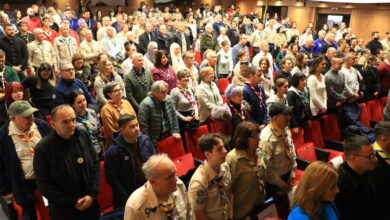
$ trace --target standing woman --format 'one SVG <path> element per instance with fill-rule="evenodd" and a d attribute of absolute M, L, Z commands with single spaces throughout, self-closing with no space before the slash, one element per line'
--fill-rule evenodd
<path fill-rule="evenodd" d="M 309 69 L 310 71 L 308 64 L 308 60 L 309 58 L 307 54 L 305 53 L 299 53 L 296 57 L 295 64 L 294 68 L 291 70 L 291 74 L 293 75 L 297 73 L 301 73 L 308 77 L 309 74 Z"/>
<path fill-rule="evenodd" d="M 177 85 L 177 80 L 175 71 L 172 66 L 168 63 L 168 55 L 164 50 L 160 50 L 156 53 L 154 67 L 151 72 L 153 76 L 153 80 L 156 81 L 161 80 L 165 81 L 168 85 L 168 93 L 170 93 Z"/>
<path fill-rule="evenodd" d="M 338 184 L 338 174 L 335 168 L 320 161 L 315 161 L 308 166 L 301 178 L 297 188 L 294 194 L 294 202 L 295 206 L 289 215 L 287 220 L 300 220 L 304 219 L 323 220 L 336 220 L 340 218 L 334 201 L 336 195 L 339 191 Z"/>
<path fill-rule="evenodd" d="M 56 83 L 56 75 L 53 71 L 53 69 L 51 65 L 47 63 L 42 63 L 36 72 L 36 74 L 28 77 L 22 82 L 24 88 L 29 90 L 29 97 L 31 98 L 32 102 L 39 110 L 40 114 L 44 117 L 50 115 L 53 107 L 53 88 Z"/>
<path fill-rule="evenodd" d="M 289 82 L 284 78 L 280 78 L 275 81 L 274 90 L 275 94 L 274 94 L 269 98 L 266 101 L 268 108 L 274 103 L 279 102 L 284 104 L 287 105 L 287 101 L 286 96 L 289 86 Z"/>
<path fill-rule="evenodd" d="M 156 60 L 156 55 L 158 51 L 158 46 L 157 42 L 152 41 L 148 43 L 147 49 L 147 53 L 145 54 L 144 65 L 146 70 L 150 72 L 151 72 L 154 67 Z"/>
<path fill-rule="evenodd" d="M 265 199 L 264 184 L 263 180 L 260 178 L 255 170 L 257 161 L 256 150 L 258 148 L 260 140 L 259 136 L 260 132 L 259 126 L 255 123 L 251 122 L 242 122 L 236 127 L 232 142 L 233 149 L 227 155 L 226 161 L 230 168 L 232 180 L 232 190 L 234 199 L 233 202 L 233 213 L 234 219 L 245 219 L 248 217 L 253 220 L 261 210 Z"/>
<path fill-rule="evenodd" d="M 69 103 L 75 111 L 76 115 L 76 120 L 77 124 L 87 130 L 92 142 L 92 144 L 96 152 L 100 157 L 101 160 L 103 157 L 103 142 L 104 140 L 99 118 L 98 114 L 94 110 L 87 108 L 87 104 L 86 99 L 83 93 L 77 90 L 75 90 L 69 93 Z"/>
<path fill-rule="evenodd" d="M 136 113 L 131 105 L 126 99 L 122 99 L 123 95 L 123 87 L 121 87 L 119 83 L 115 82 L 109 82 L 104 88 L 103 92 L 105 97 L 109 101 L 103 107 L 101 111 L 101 118 L 103 123 L 105 134 L 106 141 L 105 146 L 106 148 L 110 146 L 112 141 L 112 134 L 119 130 L 118 120 L 121 115 L 127 114 L 136 116 Z"/>
<path fill-rule="evenodd" d="M 180 44 L 174 43 L 170 45 L 170 53 L 171 63 L 175 72 L 177 72 L 181 69 L 185 68 L 185 66 L 184 62 L 182 58 L 181 49 L 179 45 Z"/>
<path fill-rule="evenodd" d="M 99 71 L 95 79 L 94 85 L 94 89 L 96 92 L 97 105 L 102 106 L 107 103 L 107 99 L 103 93 L 103 90 L 107 83 L 111 82 L 115 82 L 119 84 L 122 89 L 123 93 L 122 93 L 125 97 L 126 95 L 124 83 L 121 76 L 114 71 L 114 68 L 112 62 L 108 59 L 102 59 L 98 64 Z"/>
<path fill-rule="evenodd" d="M 301 73 L 296 73 L 292 78 L 292 83 L 287 93 L 287 98 L 288 106 L 293 106 L 293 112 L 289 127 L 293 129 L 294 133 L 299 133 L 299 128 L 305 129 L 307 122 L 310 127 L 310 121 L 309 121 L 312 117 L 310 106 L 309 93 L 308 89 L 306 87 L 306 76 Z"/>
<path fill-rule="evenodd" d="M 262 57 L 259 62 L 260 71 L 262 72 L 262 76 L 263 80 L 262 83 L 265 90 L 266 96 L 269 97 L 271 93 L 271 91 L 273 84 L 273 74 L 271 69 L 270 68 L 270 63 L 268 58 L 266 57 Z"/>
<path fill-rule="evenodd" d="M 177 87 L 172 90 L 170 95 L 175 107 L 178 118 L 180 133 L 183 139 L 184 137 L 184 131 L 192 131 L 196 129 L 199 125 L 199 110 L 196 101 L 196 99 L 193 88 L 190 87 L 190 72 L 186 69 L 178 71 L 177 76 L 179 83 Z"/>
<path fill-rule="evenodd" d="M 317 115 L 325 113 L 327 110 L 327 94 L 326 89 L 325 78 L 322 74 L 325 68 L 325 57 L 321 56 L 314 59 L 312 66 L 310 70 L 310 74 L 307 80 L 307 86 L 309 90 L 310 96 L 310 108 L 313 116 L 317 116 Z"/>
<path fill-rule="evenodd" d="M 291 26 L 286 32 L 288 42 L 289 41 L 291 40 L 292 36 L 299 36 L 299 30 L 297 30 L 297 22 L 293 21 L 291 24 Z"/>

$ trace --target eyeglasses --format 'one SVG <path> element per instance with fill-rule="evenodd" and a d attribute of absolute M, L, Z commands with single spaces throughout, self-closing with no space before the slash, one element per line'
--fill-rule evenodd
<path fill-rule="evenodd" d="M 61 71 L 67 72 L 74 71 L 76 70 L 73 68 L 69 68 L 67 69 L 62 69 Z"/>
<path fill-rule="evenodd" d="M 361 155 L 355 155 L 353 156 L 358 156 L 363 157 L 367 159 L 371 159 L 375 158 L 375 154 L 371 154 L 367 156 Z"/>

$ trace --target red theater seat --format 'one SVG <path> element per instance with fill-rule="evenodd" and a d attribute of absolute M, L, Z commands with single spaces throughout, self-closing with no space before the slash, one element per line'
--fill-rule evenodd
<path fill-rule="evenodd" d="M 222 78 L 218 80 L 218 87 L 221 94 L 224 94 L 225 90 L 226 90 L 230 83 L 228 79 L 226 78 Z"/>
<path fill-rule="evenodd" d="M 336 114 L 326 114 L 328 115 L 323 115 L 321 118 L 322 125 L 323 137 L 324 138 L 337 141 L 341 141 L 340 134 L 340 130 L 338 122 L 338 119 Z"/>
<path fill-rule="evenodd" d="M 371 120 L 378 121 L 383 121 L 383 112 L 380 101 L 378 99 L 376 100 L 372 100 L 367 102 L 367 106 L 369 110 Z"/>
<path fill-rule="evenodd" d="M 185 152 L 183 144 L 181 140 L 177 141 L 176 142 L 172 136 L 167 138 L 166 138 L 163 140 L 158 142 L 157 144 L 157 148 L 158 152 L 162 153 L 166 153 L 171 159 L 174 159 L 179 157 L 185 154 Z"/>
<path fill-rule="evenodd" d="M 359 116 L 359 122 L 360 122 L 365 125 L 365 126 L 370 127 L 370 116 L 367 108 L 367 104 L 366 103 L 362 103 L 360 104 L 361 108 L 361 112 Z"/>
<path fill-rule="evenodd" d="M 112 210 L 113 210 L 113 205 L 112 190 L 111 188 L 106 181 L 105 174 L 105 170 L 104 161 L 100 162 L 100 190 L 97 196 L 97 198 L 100 204 L 100 208 L 102 213 L 103 214 Z"/>
<path fill-rule="evenodd" d="M 173 159 L 173 161 L 177 169 L 176 173 L 178 176 L 182 176 L 184 175 L 190 170 L 196 167 L 195 166 L 194 160 L 191 153 L 187 153 L 177 158 Z"/>
<path fill-rule="evenodd" d="M 192 155 L 193 157 L 198 159 L 203 160 L 205 159 L 203 154 L 200 151 L 198 147 L 198 139 L 203 135 L 209 133 L 209 129 L 208 129 L 207 125 L 203 125 L 199 127 L 196 130 L 192 132 L 185 132 L 186 147 L 187 147 L 188 152 L 192 153 Z"/>

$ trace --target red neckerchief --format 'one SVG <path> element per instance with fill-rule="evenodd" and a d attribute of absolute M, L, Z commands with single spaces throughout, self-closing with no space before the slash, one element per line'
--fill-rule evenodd
<path fill-rule="evenodd" d="M 260 106 L 261 104 L 264 109 L 265 107 L 265 105 L 263 100 L 262 93 L 261 89 L 259 87 L 259 92 L 256 91 L 255 86 L 249 83 L 248 84 L 252 90 L 258 97 L 260 101 Z"/>
<path fill-rule="evenodd" d="M 33 142 L 34 134 L 35 134 L 33 130 L 28 136 L 28 137 L 27 139 L 25 135 L 17 135 L 20 139 L 28 144 L 28 148 L 33 155 L 34 155 L 35 151 L 35 147 L 36 147 L 35 143 Z"/>
<path fill-rule="evenodd" d="M 189 92 L 185 92 L 181 86 L 182 85 L 179 85 L 177 86 L 180 91 L 191 104 L 192 106 L 192 116 L 194 116 L 195 112 L 194 103 L 192 101 L 192 94 Z"/>
<path fill-rule="evenodd" d="M 230 106 L 231 110 L 232 109 L 238 114 L 243 121 L 245 120 L 245 117 L 243 109 L 241 105 L 240 106 L 240 112 L 238 112 L 236 108 L 229 102 L 226 103 Z"/>
<path fill-rule="evenodd" d="M 120 114 L 121 116 L 123 113 L 123 105 L 117 106 L 119 105 L 115 104 L 112 100 L 109 100 L 109 103 L 113 106 L 114 106 L 116 110 L 117 108 L 117 110 Z"/>

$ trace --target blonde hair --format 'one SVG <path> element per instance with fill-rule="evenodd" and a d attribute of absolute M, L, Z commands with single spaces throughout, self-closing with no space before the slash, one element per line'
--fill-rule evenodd
<path fill-rule="evenodd" d="M 99 71 L 96 77 L 100 77 L 103 81 L 107 83 L 109 79 L 107 78 L 106 69 L 107 62 L 111 62 L 112 64 L 112 61 L 108 59 L 103 59 L 99 61 L 98 65 Z M 112 75 L 115 76 L 116 76 L 116 74 L 114 70 L 113 69 Z"/>
<path fill-rule="evenodd" d="M 301 178 L 297 188 L 294 195 L 294 204 L 299 205 L 302 210 L 310 217 L 315 220 L 320 220 L 319 217 L 321 213 L 321 205 L 320 203 L 323 196 L 330 190 L 337 186 L 338 178 L 338 174 L 335 168 L 323 162 L 319 161 L 315 161 L 306 168 L 304 173 Z"/>

